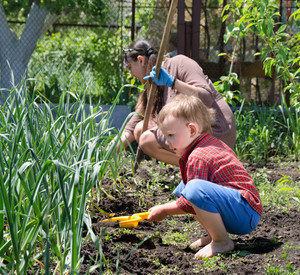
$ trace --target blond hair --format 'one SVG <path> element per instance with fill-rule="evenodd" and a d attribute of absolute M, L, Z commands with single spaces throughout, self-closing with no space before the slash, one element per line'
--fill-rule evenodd
<path fill-rule="evenodd" d="M 201 134 L 207 133 L 212 134 L 212 130 L 211 125 L 214 121 L 215 113 L 212 109 L 207 108 L 202 101 L 198 97 L 182 94 L 178 94 L 173 100 L 165 105 L 159 113 L 157 117 L 157 123 L 159 128 L 161 127 L 163 122 L 167 116 L 171 115 L 175 117 L 175 118 L 179 118 L 188 121 L 186 122 L 191 122 L 196 123 L 199 127 Z"/>

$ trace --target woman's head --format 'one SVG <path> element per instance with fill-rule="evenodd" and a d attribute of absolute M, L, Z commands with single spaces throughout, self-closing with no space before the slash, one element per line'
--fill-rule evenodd
<path fill-rule="evenodd" d="M 142 82 L 144 82 L 143 78 L 150 73 L 151 69 L 155 65 L 157 57 L 157 52 L 147 40 L 140 39 L 135 41 L 130 45 L 128 49 L 124 50 L 124 65 L 130 69 L 132 76 L 138 78 Z"/>
<path fill-rule="evenodd" d="M 214 119 L 215 114 L 214 114 L 213 110 L 207 108 L 204 104 L 198 97 L 185 95 L 186 94 L 178 94 L 172 101 L 165 105 L 159 113 L 157 117 L 157 123 L 160 128 L 165 120 L 170 115 L 176 118 L 181 119 L 189 123 L 194 123 L 198 126 L 199 134 L 207 133 L 212 134 L 211 125 Z"/>

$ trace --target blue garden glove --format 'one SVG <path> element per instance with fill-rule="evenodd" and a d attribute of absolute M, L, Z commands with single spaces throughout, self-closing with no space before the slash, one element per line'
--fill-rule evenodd
<path fill-rule="evenodd" d="M 174 81 L 174 76 L 170 75 L 164 68 L 161 68 L 160 71 L 159 78 L 156 77 L 156 74 L 155 65 L 152 69 L 152 70 L 148 76 L 144 77 L 144 80 L 147 80 L 151 78 L 155 83 L 155 84 L 159 86 L 163 85 L 166 86 L 171 87 Z"/>

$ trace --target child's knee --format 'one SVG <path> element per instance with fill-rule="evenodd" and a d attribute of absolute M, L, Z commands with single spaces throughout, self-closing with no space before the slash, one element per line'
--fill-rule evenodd
<path fill-rule="evenodd" d="M 193 202 L 199 201 L 199 199 L 202 200 L 210 197 L 209 192 L 210 187 L 208 186 L 212 184 L 211 183 L 206 181 L 197 179 L 193 179 L 187 183 L 184 191 L 184 195 L 187 200 Z"/>
<path fill-rule="evenodd" d="M 185 198 L 192 201 L 198 200 L 200 197 L 205 198 L 211 197 L 210 196 L 211 186 L 213 183 L 204 180 L 194 179 L 190 181 L 187 184 L 185 189 L 186 189 L 188 195 L 189 196 Z"/>
<path fill-rule="evenodd" d="M 214 199 L 211 195 L 211 190 L 213 187 L 213 183 L 211 183 L 207 181 L 196 179 L 189 181 L 186 185 L 185 189 L 182 191 L 182 195 L 191 203 L 200 209 L 210 212 L 215 213 L 219 212 L 218 211 Z"/>

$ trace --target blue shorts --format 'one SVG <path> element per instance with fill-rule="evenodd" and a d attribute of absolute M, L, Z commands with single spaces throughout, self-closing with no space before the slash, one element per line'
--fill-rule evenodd
<path fill-rule="evenodd" d="M 240 235 L 248 234 L 256 228 L 260 220 L 260 216 L 241 195 L 239 191 L 210 182 L 198 179 L 194 179 L 185 184 L 181 181 L 180 183 L 173 192 L 177 197 L 184 196 L 187 200 L 195 205 L 199 208 L 208 212 L 220 214 L 226 229 L 228 233 Z"/>

